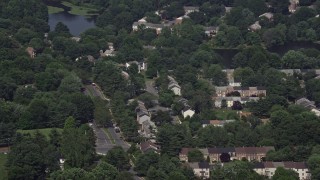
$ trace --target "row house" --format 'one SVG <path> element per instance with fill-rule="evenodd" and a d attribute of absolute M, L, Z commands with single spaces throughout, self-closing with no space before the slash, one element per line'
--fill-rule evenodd
<path fill-rule="evenodd" d="M 178 83 L 173 77 L 169 76 L 168 77 L 169 82 L 168 87 L 168 89 L 172 91 L 175 95 L 180 96 L 181 96 L 181 88 Z"/>
<path fill-rule="evenodd" d="M 221 148 L 217 147 L 209 148 L 199 149 L 203 154 L 204 155 L 204 159 L 209 159 L 210 163 L 221 162 L 226 162 L 234 160 L 241 160 L 245 159 L 249 161 L 256 161 L 260 162 L 263 161 L 266 156 L 267 152 L 274 150 L 274 147 L 270 146 L 266 146 L 264 147 L 231 147 Z M 179 154 L 179 157 L 180 161 L 187 162 L 188 160 L 188 152 L 189 152 L 194 149 L 192 148 L 182 148 Z"/>
<path fill-rule="evenodd" d="M 229 97 L 215 97 L 213 98 L 215 107 L 221 108 L 222 104 L 222 100 L 223 102 L 225 99 L 228 108 L 232 107 L 234 103 L 235 102 L 237 101 L 241 103 L 242 104 L 247 104 L 245 103 L 253 101 L 255 102 L 259 100 L 261 98 L 259 97 L 242 97 L 233 96 Z"/>
<path fill-rule="evenodd" d="M 192 163 L 188 163 L 188 165 L 193 171 L 195 175 L 196 176 L 202 179 L 209 179 L 210 177 L 210 166 L 208 162 L 194 162 Z"/>
<path fill-rule="evenodd" d="M 224 127 L 224 125 L 232 122 L 235 122 L 235 120 L 204 120 L 202 121 L 201 122 L 203 128 L 204 128 L 208 126 L 220 127 Z"/>
<path fill-rule="evenodd" d="M 216 96 L 219 97 L 225 97 L 229 94 L 234 92 L 238 92 L 239 93 L 241 97 L 255 97 L 266 96 L 266 89 L 263 87 L 242 87 L 224 86 L 216 86 L 215 88 L 216 92 Z"/>
<path fill-rule="evenodd" d="M 150 138 L 153 137 L 154 133 L 155 131 L 156 133 L 156 128 L 155 123 L 151 121 L 151 115 L 147 109 L 142 101 L 138 101 L 138 106 L 136 109 L 137 117 L 137 121 L 139 125 L 139 133 L 144 137 Z"/>
<path fill-rule="evenodd" d="M 302 180 L 307 180 L 311 179 L 311 175 L 306 163 L 304 162 L 261 162 L 259 163 L 255 163 L 254 166 L 254 171 L 261 175 L 266 176 L 267 176 L 270 180 L 275 173 L 275 172 L 278 167 L 282 167 L 283 168 L 292 170 L 299 174 L 299 179 Z"/>

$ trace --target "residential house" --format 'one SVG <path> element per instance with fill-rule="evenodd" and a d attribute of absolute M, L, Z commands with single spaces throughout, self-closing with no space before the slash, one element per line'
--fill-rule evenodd
<path fill-rule="evenodd" d="M 195 175 L 200 178 L 205 179 L 209 179 L 210 177 L 210 167 L 208 162 L 195 162 L 191 163 L 188 163 L 189 167 L 191 167 L 192 168 Z"/>
<path fill-rule="evenodd" d="M 8 146 L 6 147 L 0 147 L 0 154 L 5 154 L 9 153 L 10 149 L 10 147 Z"/>
<path fill-rule="evenodd" d="M 320 110 L 318 109 L 313 108 L 311 111 L 311 112 L 315 113 L 316 116 L 320 117 Z"/>
<path fill-rule="evenodd" d="M 143 61 L 140 62 L 136 61 L 128 61 L 130 62 L 126 62 L 125 67 L 128 69 L 132 64 L 136 64 L 138 69 L 139 74 L 142 70 L 146 70 L 146 63 Z"/>
<path fill-rule="evenodd" d="M 236 155 L 235 159 L 240 160 L 245 159 L 249 161 L 263 161 L 266 156 L 267 152 L 274 150 L 274 147 L 239 147 L 235 148 Z"/>
<path fill-rule="evenodd" d="M 208 37 L 212 37 L 216 36 L 217 32 L 218 34 L 219 27 L 213 26 L 209 26 L 211 27 L 204 27 L 204 31 L 205 33 Z"/>
<path fill-rule="evenodd" d="M 35 50 L 33 47 L 28 47 L 27 46 L 26 51 L 30 57 L 30 58 L 34 59 L 32 58 L 35 58 L 36 55 Z"/>
<path fill-rule="evenodd" d="M 187 116 L 192 117 L 195 113 L 194 109 L 193 111 L 192 108 L 189 106 L 188 101 L 188 100 L 184 98 L 182 98 L 177 101 L 182 104 L 184 107 L 184 108 L 181 112 L 184 118 L 189 117 Z"/>
<path fill-rule="evenodd" d="M 182 114 L 184 118 L 187 118 L 189 115 L 190 119 L 195 113 L 196 112 L 189 107 L 185 107 L 182 111 Z"/>
<path fill-rule="evenodd" d="M 133 31 L 137 31 L 139 28 L 139 26 L 141 26 L 148 29 L 152 29 L 156 30 L 156 33 L 159 34 L 161 33 L 162 29 L 166 27 L 171 28 L 174 24 L 175 26 L 176 21 L 166 21 L 160 24 L 149 23 L 144 20 L 146 19 L 142 19 L 137 22 L 134 22 L 132 27 L 133 29 Z"/>
<path fill-rule="evenodd" d="M 181 88 L 177 82 L 173 77 L 169 76 L 168 77 L 169 81 L 168 88 L 169 90 L 173 91 L 174 94 L 178 96 L 181 96 Z"/>
<path fill-rule="evenodd" d="M 138 107 L 136 109 L 137 117 L 137 121 L 140 125 L 145 121 L 151 121 L 151 116 L 148 111 L 143 102 L 142 101 L 138 101 Z"/>
<path fill-rule="evenodd" d="M 260 26 L 259 21 L 256 21 L 256 22 L 248 27 L 249 32 L 250 31 L 254 31 L 253 32 L 257 31 L 261 29 L 261 24 Z"/>
<path fill-rule="evenodd" d="M 156 49 L 156 46 L 147 45 L 143 45 L 143 49 L 154 50 Z"/>
<path fill-rule="evenodd" d="M 137 121 L 139 125 L 139 133 L 144 137 L 149 138 L 153 138 L 155 133 L 157 130 L 155 123 L 151 121 L 151 115 L 147 109 L 142 101 L 138 101 L 138 106 L 136 109 L 137 117 Z"/>
<path fill-rule="evenodd" d="M 72 37 L 71 36 L 71 40 L 75 41 L 76 42 L 80 42 L 81 38 L 79 37 L 74 37 L 76 36 Z"/>
<path fill-rule="evenodd" d="M 225 70 L 221 70 L 226 73 L 228 82 L 229 84 L 229 86 L 237 87 L 241 86 L 241 82 L 235 80 L 234 77 L 234 69 L 223 69 Z"/>
<path fill-rule="evenodd" d="M 290 169 L 298 173 L 299 177 L 300 180 L 307 180 L 311 179 L 311 175 L 306 163 L 304 162 L 262 162 L 258 163 L 255 163 L 254 166 L 253 170 L 257 172 L 259 175 L 267 176 L 270 180 L 275 173 L 275 172 L 278 167 L 282 167 L 286 169 Z"/>
<path fill-rule="evenodd" d="M 154 122 L 152 121 L 147 121 L 149 120 L 142 122 L 141 129 L 139 132 L 143 137 L 150 138 L 155 138 L 155 133 L 157 132 L 157 128 Z"/>
<path fill-rule="evenodd" d="M 263 87 L 241 87 L 223 86 L 216 86 L 215 88 L 216 92 L 216 96 L 219 97 L 224 97 L 228 95 L 230 93 L 235 92 L 239 92 L 241 97 L 251 97 L 266 96 L 266 89 Z"/>
<path fill-rule="evenodd" d="M 199 7 L 193 6 L 184 6 L 183 9 L 184 7 L 185 15 L 187 15 L 193 12 L 199 12 Z"/>
<path fill-rule="evenodd" d="M 288 9 L 290 13 L 294 13 L 296 11 L 299 4 L 299 0 L 290 0 L 289 3 L 290 1 L 290 6 L 289 4 Z"/>
<path fill-rule="evenodd" d="M 194 149 L 195 148 L 182 148 L 179 154 L 179 158 L 181 162 L 188 162 L 188 153 Z"/>
<path fill-rule="evenodd" d="M 102 57 L 115 56 L 116 52 L 114 48 L 113 43 L 108 43 L 108 48 L 104 53 L 101 49 L 100 52 L 100 56 Z"/>
<path fill-rule="evenodd" d="M 224 125 L 232 122 L 235 122 L 235 120 L 202 120 L 201 123 L 203 128 L 211 125 L 215 127 L 224 127 Z"/>
<path fill-rule="evenodd" d="M 225 12 L 227 13 L 231 13 L 229 12 L 231 11 L 233 7 L 227 7 L 226 5 L 225 10 Z"/>
<path fill-rule="evenodd" d="M 243 97 L 232 96 L 228 97 L 215 97 L 213 98 L 215 106 L 216 107 L 221 108 L 222 104 L 222 101 L 225 100 L 228 108 L 231 108 L 233 105 L 235 101 L 239 101 L 242 104 L 246 104 L 248 102 L 253 101 L 257 101 L 261 98 L 259 97 Z"/>
<path fill-rule="evenodd" d="M 222 162 L 221 158 L 224 157 L 229 157 L 229 161 L 236 160 L 241 160 L 245 159 L 249 161 L 258 161 L 260 162 L 264 160 L 266 156 L 267 152 L 271 151 L 269 150 L 274 150 L 274 147 L 264 146 L 266 147 L 227 147 L 223 148 L 219 147 L 214 147 L 210 148 L 198 149 L 202 152 L 204 152 L 203 155 L 204 155 L 204 159 L 209 159 L 209 163 Z M 179 157 L 180 161 L 184 162 L 188 162 L 188 152 L 194 149 L 192 148 L 182 148 L 179 154 Z"/>
<path fill-rule="evenodd" d="M 301 98 L 297 100 L 296 100 L 295 104 L 300 105 L 311 110 L 311 109 L 315 109 L 316 108 L 315 103 L 314 101 L 311 101 L 306 98 Z"/>
<path fill-rule="evenodd" d="M 144 153 L 151 152 L 151 151 L 156 153 L 159 154 L 160 154 L 160 146 L 155 144 L 149 140 L 148 141 L 142 142 L 141 142 L 139 146 L 140 150 Z"/>
<path fill-rule="evenodd" d="M 273 21 L 273 15 L 274 17 L 273 13 L 269 12 L 262 14 L 259 16 L 260 18 L 264 17 L 270 21 Z"/>

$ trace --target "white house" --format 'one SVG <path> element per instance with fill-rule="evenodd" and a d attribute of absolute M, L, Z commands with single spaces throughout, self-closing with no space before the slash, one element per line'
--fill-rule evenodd
<path fill-rule="evenodd" d="M 230 97 L 214 97 L 214 101 L 215 107 L 221 108 L 222 104 L 222 101 L 225 100 L 228 108 L 232 107 L 234 102 L 237 101 L 238 101 L 242 104 L 244 104 L 251 101 L 257 101 L 261 98 L 257 97 L 239 97 L 234 96 Z"/>
<path fill-rule="evenodd" d="M 174 78 L 170 76 L 168 76 L 169 81 L 168 88 L 169 90 L 173 91 L 174 94 L 178 96 L 181 96 L 181 88 Z"/>
<path fill-rule="evenodd" d="M 185 107 L 182 111 L 182 114 L 184 118 L 188 117 L 189 115 L 190 119 L 195 113 L 196 112 L 189 107 Z"/>
<path fill-rule="evenodd" d="M 311 179 L 311 175 L 309 170 L 305 162 L 262 162 L 258 163 L 255 163 L 254 168 L 254 172 L 255 170 L 258 174 L 266 176 L 271 179 L 275 172 L 278 167 L 282 167 L 286 169 L 290 169 L 298 173 L 299 175 L 299 179 L 302 180 L 307 180 Z"/>
<path fill-rule="evenodd" d="M 193 6 L 184 6 L 183 9 L 184 7 L 185 15 L 187 15 L 193 12 L 198 12 L 199 11 L 199 7 Z"/>
<path fill-rule="evenodd" d="M 205 179 L 206 179 L 210 178 L 210 167 L 208 162 L 195 162 L 193 163 L 188 163 L 188 164 L 193 170 L 194 174 L 198 177 Z"/>

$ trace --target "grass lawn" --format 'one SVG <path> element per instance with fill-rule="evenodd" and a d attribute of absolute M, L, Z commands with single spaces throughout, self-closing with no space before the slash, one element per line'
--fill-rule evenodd
<path fill-rule="evenodd" d="M 222 109 L 218 109 L 214 110 L 215 114 L 217 118 L 217 119 L 221 120 L 225 120 L 236 119 L 236 118 L 238 115 L 237 116 L 237 112 L 236 110 Z"/>
<path fill-rule="evenodd" d="M 8 155 L 6 154 L 0 154 L 0 180 L 4 180 L 8 179 L 6 170 L 5 169 L 5 165 L 7 158 Z"/>
<path fill-rule="evenodd" d="M 90 15 L 95 15 L 98 13 L 92 13 L 97 11 L 97 9 L 91 8 L 90 7 L 78 6 L 68 2 L 63 1 L 62 4 L 71 8 L 71 10 L 69 12 L 70 14 L 79 15 L 85 16 Z"/>
<path fill-rule="evenodd" d="M 17 130 L 17 132 L 24 134 L 28 134 L 28 133 L 32 135 L 35 134 L 35 133 L 37 130 L 42 134 L 46 136 L 48 139 L 49 137 L 49 135 L 51 131 L 53 128 L 46 128 L 44 129 L 40 129 L 24 130 Z M 62 133 L 62 129 L 58 128 L 56 128 L 59 133 Z"/>
<path fill-rule="evenodd" d="M 61 8 L 51 6 L 47 6 L 48 8 L 48 13 L 51 14 L 62 12 L 65 11 Z"/>

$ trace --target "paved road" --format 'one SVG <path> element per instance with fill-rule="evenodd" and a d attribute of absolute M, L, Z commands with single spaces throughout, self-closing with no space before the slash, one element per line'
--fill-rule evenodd
<path fill-rule="evenodd" d="M 91 127 L 92 127 L 94 132 L 96 136 L 96 150 L 97 154 L 105 154 L 111 149 L 115 146 L 112 142 L 111 140 L 105 133 L 101 128 L 99 128 L 93 123 Z"/>
<path fill-rule="evenodd" d="M 115 141 L 115 143 L 117 146 L 121 146 L 124 150 L 128 150 L 130 148 L 130 144 L 129 144 L 120 138 L 120 133 L 116 133 L 114 128 L 110 127 L 109 129 L 108 127 L 108 130 L 112 137 Z"/>
<path fill-rule="evenodd" d="M 153 80 L 150 80 L 146 81 L 146 91 L 156 96 L 160 96 L 158 94 L 158 91 L 154 88 L 153 84 L 154 86 L 154 81 Z"/>

